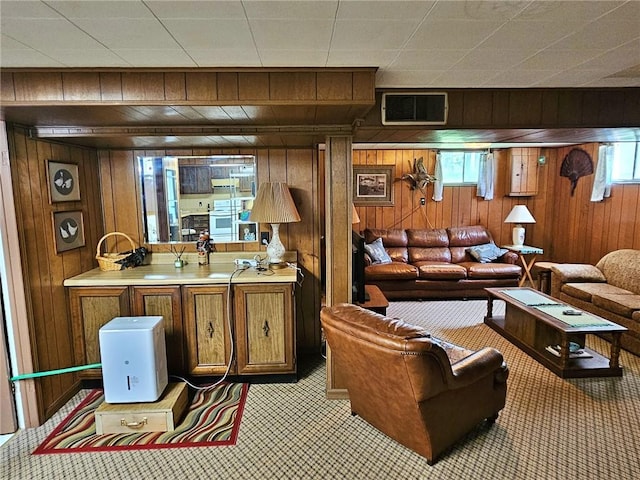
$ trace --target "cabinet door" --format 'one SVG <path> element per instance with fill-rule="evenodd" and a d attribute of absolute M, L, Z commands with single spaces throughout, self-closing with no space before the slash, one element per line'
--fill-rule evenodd
<path fill-rule="evenodd" d="M 70 309 L 74 344 L 74 360 L 77 365 L 83 365 L 101 362 L 99 343 L 99 329 L 115 317 L 130 315 L 130 304 L 128 287 L 75 287 L 69 288 Z M 79 371 L 78 375 L 82 378 L 101 378 L 101 369 Z"/>
<path fill-rule="evenodd" d="M 234 286 L 234 291 L 238 374 L 296 373 L 295 345 L 295 326 L 293 310 L 293 286 L 289 284 L 243 284 Z"/>
<path fill-rule="evenodd" d="M 186 343 L 187 371 L 194 375 L 221 375 L 225 373 L 231 359 L 231 339 L 228 312 L 228 288 L 224 286 L 203 286 L 201 287 L 183 287 L 183 321 Z M 235 373 L 235 364 L 228 372 Z"/>
<path fill-rule="evenodd" d="M 538 159 L 540 150 L 536 148 L 512 148 L 509 152 L 509 168 L 510 175 L 509 196 L 532 196 L 537 194 L 538 190 Z"/>
<path fill-rule="evenodd" d="M 163 316 L 164 322 L 168 368 L 169 374 L 184 374 L 183 347 L 182 312 L 180 286 L 151 286 L 147 287 L 133 286 L 133 315 Z"/>

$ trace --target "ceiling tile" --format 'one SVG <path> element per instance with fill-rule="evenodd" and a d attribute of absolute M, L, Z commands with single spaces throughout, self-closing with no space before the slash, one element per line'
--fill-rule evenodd
<path fill-rule="evenodd" d="M 334 0 L 312 1 L 276 1 L 254 0 L 246 0 L 242 2 L 248 19 L 334 19 L 339 2 Z"/>
<path fill-rule="evenodd" d="M 497 88 L 530 88 L 534 86 L 540 86 L 540 82 L 547 78 L 557 74 L 558 70 L 531 70 L 507 69 L 500 71 L 494 71 L 492 75 L 488 75 L 486 81 L 477 86 Z M 567 86 L 576 86 L 568 82 Z"/>
<path fill-rule="evenodd" d="M 518 16 L 519 19 L 530 20 L 567 19 L 574 21 L 590 21 L 596 19 L 609 12 L 618 8 L 625 3 L 626 0 L 613 1 L 609 0 L 605 1 L 581 0 L 555 0 L 551 1 L 535 1 L 530 3 Z"/>
<path fill-rule="evenodd" d="M 562 19 L 554 21 L 534 21 L 530 22 L 518 21 L 511 21 L 503 25 L 482 42 L 481 46 L 491 48 L 503 48 L 518 49 L 516 48 L 541 49 L 546 47 L 578 30 L 584 26 L 586 22 L 581 22 Z"/>
<path fill-rule="evenodd" d="M 188 49 L 244 48 L 255 49 L 254 44 L 249 27 L 245 19 L 210 20 L 211 19 L 170 19 L 163 22 L 173 36 L 183 48 Z"/>
<path fill-rule="evenodd" d="M 198 66 L 196 62 L 190 58 L 184 50 L 180 49 L 161 49 L 156 50 L 146 49 L 113 49 L 112 51 L 130 65 L 134 65 L 144 67 L 161 67 L 169 62 L 173 65 L 185 67 L 193 67 Z"/>
<path fill-rule="evenodd" d="M 382 66 L 387 66 L 395 59 L 398 54 L 399 50 L 391 50 L 377 49 L 373 50 L 363 49 L 354 49 L 344 50 L 330 49 L 327 66 L 367 66 L 371 67 Z"/>
<path fill-rule="evenodd" d="M 445 70 L 451 67 L 461 60 L 467 54 L 467 50 L 437 50 L 424 49 L 420 50 L 402 50 L 390 66 L 394 69 L 409 70 L 424 70 L 428 69 Z"/>
<path fill-rule="evenodd" d="M 3 47 L 2 54 L 2 61 L 3 67 L 14 68 L 30 68 L 47 67 L 64 68 L 68 66 L 50 57 L 32 49 L 9 49 L 5 50 Z"/>
<path fill-rule="evenodd" d="M 259 55 L 262 61 L 263 66 L 268 67 L 289 66 L 297 66 L 301 67 L 312 66 L 318 66 L 322 67 L 326 66 L 328 54 L 326 50 L 282 50 L 264 49 L 259 51 Z"/>
<path fill-rule="evenodd" d="M 472 48 L 485 39 L 494 33 L 501 23 L 497 21 L 443 20 L 438 21 L 428 20 L 420 25 L 414 36 L 407 43 L 406 48 L 415 49 L 434 48 L 443 49 L 451 49 Z M 459 33 L 464 31 L 464 36 Z"/>
<path fill-rule="evenodd" d="M 574 67 L 580 64 L 604 53 L 604 50 L 582 50 L 578 51 L 572 50 L 547 49 L 535 54 L 518 65 L 518 68 L 523 70 L 554 69 L 563 70 Z"/>
<path fill-rule="evenodd" d="M 504 48 L 500 49 L 492 48 L 476 48 L 454 65 L 456 69 L 469 70 L 477 68 L 482 70 L 491 67 L 498 70 L 516 66 L 536 53 L 536 49 L 518 49 Z"/>
<path fill-rule="evenodd" d="M 0 4 L 0 12 L 3 19 L 28 18 L 37 18 L 41 19 L 50 18 L 60 18 L 60 14 L 42 2 L 18 0 L 3 0 Z"/>
<path fill-rule="evenodd" d="M 246 66 L 260 66 L 260 59 L 255 49 L 214 48 L 216 49 L 189 49 L 188 54 L 196 62 L 199 67 L 217 67 Z"/>
<path fill-rule="evenodd" d="M 399 48 L 404 45 L 418 25 L 418 21 L 356 20 L 336 21 L 335 29 L 331 43 L 332 48 L 339 49 L 345 49 L 364 48 L 368 49 L 383 48 L 390 49 Z"/>
<path fill-rule="evenodd" d="M 84 32 L 64 19 L 13 19 L 9 20 L 2 17 L 2 33 L 26 45 L 38 50 L 49 49 L 47 50 L 70 48 L 98 48 L 102 45 Z"/>
<path fill-rule="evenodd" d="M 333 22 L 329 20 L 250 20 L 250 27 L 257 45 L 262 49 L 280 49 L 284 44 L 293 50 L 306 50 L 329 47 L 332 31 Z"/>
<path fill-rule="evenodd" d="M 605 49 L 614 48 L 634 40 L 640 40 L 640 22 L 636 19 L 623 22 L 616 22 L 602 21 L 593 23 L 574 33 L 554 44 L 554 48 L 579 50 L 585 48 Z"/>
<path fill-rule="evenodd" d="M 77 19 L 81 18 L 98 20 L 108 18 L 152 18 L 153 16 L 149 10 L 142 1 L 125 1 L 121 0 L 97 1 L 74 1 L 58 0 L 48 2 L 51 8 L 59 12 L 67 18 L 73 19 Z"/>
<path fill-rule="evenodd" d="M 96 49 L 55 49 L 46 52 L 62 63 L 67 67 L 109 67 L 113 68 L 130 67 L 134 64 L 128 62 L 113 52 L 103 47 Z"/>
<path fill-rule="evenodd" d="M 438 1 L 432 10 L 429 14 L 429 19 L 482 20 L 488 20 L 502 22 L 510 19 L 517 15 L 530 2 L 526 1 L 505 1 L 497 0 L 489 1 L 485 0 L 483 1 Z"/>
<path fill-rule="evenodd" d="M 177 9 L 174 2 L 163 0 L 158 1 L 148 0 L 144 3 L 158 18 L 163 19 L 232 19 L 245 18 L 245 14 L 242 3 L 238 1 L 225 1 L 221 0 L 211 1 L 195 1 L 181 0 Z"/>
<path fill-rule="evenodd" d="M 352 19 L 363 20 L 377 19 L 390 21 L 397 20 L 405 21 L 407 19 L 420 20 L 426 15 L 436 2 L 434 1 L 382 1 L 378 0 L 372 1 L 343 1 L 340 2 L 337 15 L 338 20 Z"/>
<path fill-rule="evenodd" d="M 157 19 L 148 19 L 108 18 L 106 19 L 79 19 L 75 20 L 76 24 L 90 35 L 105 45 L 109 48 L 127 48 L 133 46 L 140 48 L 158 49 L 163 48 L 177 48 L 175 40 L 170 36 Z"/>

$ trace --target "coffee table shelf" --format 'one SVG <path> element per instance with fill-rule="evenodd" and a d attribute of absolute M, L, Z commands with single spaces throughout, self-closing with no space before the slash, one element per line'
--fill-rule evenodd
<path fill-rule="evenodd" d="M 606 325 L 573 327 L 540 310 L 516 300 L 505 291 L 510 290 L 533 291 L 551 301 L 559 302 L 553 298 L 529 288 L 487 288 L 488 298 L 487 313 L 484 323 L 557 375 L 562 378 L 605 377 L 622 376 L 622 369 L 618 363 L 620 347 L 620 335 L 627 329 L 608 320 Z M 591 349 L 584 347 L 586 335 L 604 333 L 611 335 L 611 346 L 610 359 Z M 569 342 L 578 343 L 591 358 L 569 358 Z M 505 316 L 493 316 L 493 301 L 497 299 L 506 301 Z M 545 349 L 550 345 L 561 345 L 560 357 L 555 355 Z"/>

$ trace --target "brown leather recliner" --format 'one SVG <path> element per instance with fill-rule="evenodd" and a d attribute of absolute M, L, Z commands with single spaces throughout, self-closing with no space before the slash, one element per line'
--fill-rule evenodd
<path fill-rule="evenodd" d="M 492 424 L 505 404 L 508 370 L 501 353 L 493 348 L 484 348 L 476 352 L 462 348 L 432 337 L 423 328 L 409 324 L 399 319 L 389 318 L 351 304 L 342 304 L 321 309 L 321 321 L 332 356 L 344 379 L 350 398 L 352 414 L 359 416 L 387 435 L 423 456 L 432 464 L 441 453 L 485 419 Z"/>

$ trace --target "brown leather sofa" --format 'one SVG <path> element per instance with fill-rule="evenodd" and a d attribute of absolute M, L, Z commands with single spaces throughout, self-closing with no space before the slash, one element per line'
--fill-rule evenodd
<path fill-rule="evenodd" d="M 339 368 L 349 394 L 352 412 L 398 442 L 425 457 L 430 465 L 448 448 L 485 419 L 492 424 L 505 404 L 508 370 L 501 353 L 492 348 L 484 348 L 476 352 L 465 349 L 435 338 L 421 328 L 397 319 L 386 317 L 352 304 L 339 304 L 321 310 L 321 321 L 336 367 Z"/>
<path fill-rule="evenodd" d="M 491 235 L 484 226 L 478 225 L 443 229 L 365 229 L 364 238 L 367 245 L 381 237 L 385 249 L 393 262 L 385 264 L 371 264 L 371 260 L 365 257 L 365 279 L 367 284 L 377 285 L 388 299 L 443 298 L 487 298 L 484 288 L 517 286 L 523 269 L 517 264 L 518 257 L 516 253 L 508 251 L 491 263 L 481 263 L 469 253 L 469 248 L 487 244 L 493 241 Z"/>

